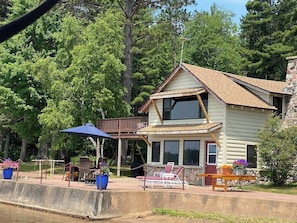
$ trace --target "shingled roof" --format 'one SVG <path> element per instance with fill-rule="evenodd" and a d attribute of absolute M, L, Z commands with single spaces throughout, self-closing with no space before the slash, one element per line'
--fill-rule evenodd
<path fill-rule="evenodd" d="M 257 108 L 266 109 L 276 109 L 275 107 L 270 105 L 258 97 L 236 83 L 231 79 L 226 76 L 223 72 L 209 69 L 187 64 L 183 63 L 180 67 L 186 70 L 197 78 L 205 87 L 208 91 L 212 93 L 220 100 L 229 105 L 233 105 L 240 106 Z"/>
<path fill-rule="evenodd" d="M 224 72 L 224 74 L 233 79 L 236 83 L 248 86 L 255 89 L 264 91 L 268 93 L 282 94 L 291 95 L 291 93 L 283 90 L 284 88 L 288 87 L 288 84 L 286 82 L 280 81 L 268 80 L 264 79 L 254 78 L 243 76 L 227 73 Z"/>
<path fill-rule="evenodd" d="M 204 68 L 197 66 L 183 63 L 178 66 L 175 69 L 154 92 L 155 94 L 161 92 L 163 89 L 170 81 L 175 75 L 178 75 L 181 69 L 192 75 L 198 81 L 202 83 L 204 88 L 210 93 L 214 95 L 217 99 L 228 105 L 240 106 L 247 107 L 255 108 L 272 110 L 276 110 L 275 107 L 267 103 L 240 85 L 238 82 L 241 81 L 264 90 L 268 92 L 286 94 L 281 90 L 286 86 L 285 82 L 271 81 L 252 78 L 246 78 L 241 76 L 229 74 L 225 72 Z M 139 112 L 144 112 L 148 107 L 150 103 L 151 99 L 150 99 L 140 108 Z"/>

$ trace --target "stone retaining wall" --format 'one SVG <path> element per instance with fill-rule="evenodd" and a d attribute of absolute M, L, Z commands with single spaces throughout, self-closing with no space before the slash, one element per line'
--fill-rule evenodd
<path fill-rule="evenodd" d="M 192 211 L 204 213 L 208 213 L 213 212 L 221 214 L 226 214 L 250 217 L 266 217 L 297 221 L 297 203 L 280 201 L 253 199 L 248 199 L 240 197 L 225 196 L 221 193 L 220 195 L 202 194 L 192 194 L 188 192 L 162 191 L 151 191 L 147 190 L 141 191 L 93 191 L 81 189 L 67 188 L 58 187 L 2 180 L 0 183 L 0 202 L 10 203 L 27 207 L 50 211 L 80 217 L 87 217 L 93 219 L 105 219 L 113 217 L 126 215 L 130 213 L 135 213 L 152 211 L 155 208 L 168 208 L 177 210 Z"/>

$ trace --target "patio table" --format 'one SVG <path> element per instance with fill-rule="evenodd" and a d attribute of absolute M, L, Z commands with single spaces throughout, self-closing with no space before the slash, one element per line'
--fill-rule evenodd
<path fill-rule="evenodd" d="M 251 175 L 236 175 L 232 174 L 228 175 L 220 174 L 199 174 L 200 177 L 210 177 L 212 180 L 212 190 L 214 191 L 216 187 L 219 188 L 224 188 L 224 191 L 227 192 L 228 182 L 235 181 L 239 182 L 238 183 L 237 185 L 243 190 L 241 186 L 242 185 L 241 183 L 242 181 L 246 181 L 255 180 L 256 178 L 255 176 Z M 217 179 L 222 179 L 223 183 L 224 184 L 217 184 Z"/>

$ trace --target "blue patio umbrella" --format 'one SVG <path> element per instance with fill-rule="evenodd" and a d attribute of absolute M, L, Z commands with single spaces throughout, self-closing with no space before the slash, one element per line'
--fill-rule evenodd
<path fill-rule="evenodd" d="M 109 138 L 113 139 L 113 137 L 101 130 L 97 128 L 92 124 L 88 123 L 85 124 L 85 125 L 74 127 L 62 130 L 59 131 L 62 132 L 67 133 L 69 134 L 81 136 L 86 137 L 91 137 L 95 139 L 98 138 Z"/>
<path fill-rule="evenodd" d="M 108 138 L 113 139 L 113 137 L 101 130 L 97 128 L 92 124 L 90 123 L 86 123 L 85 125 L 74 127 L 62 130 L 60 130 L 60 132 L 69 134 L 74 135 L 86 137 L 92 137 L 93 139 L 97 139 L 96 150 L 96 165 L 98 165 L 98 160 L 100 156 L 99 149 L 99 138 Z"/>

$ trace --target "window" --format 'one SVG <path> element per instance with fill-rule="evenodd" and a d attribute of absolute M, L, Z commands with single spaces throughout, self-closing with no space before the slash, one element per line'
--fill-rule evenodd
<path fill-rule="evenodd" d="M 279 118 L 282 118 L 282 98 L 278 97 L 273 97 L 273 107 L 274 105 L 277 109 L 277 111 L 275 111 L 275 114 L 281 117 Z"/>
<path fill-rule="evenodd" d="M 160 162 L 160 142 L 152 142 L 152 162 Z"/>
<path fill-rule="evenodd" d="M 254 145 L 247 145 L 247 157 L 248 167 L 251 168 L 257 168 L 257 155 L 256 146 Z"/>
<path fill-rule="evenodd" d="M 217 153 L 217 145 L 212 143 L 209 143 L 208 146 L 207 164 L 210 165 L 216 165 Z"/>
<path fill-rule="evenodd" d="M 168 162 L 175 162 L 173 163 L 178 164 L 179 150 L 179 141 L 175 140 L 171 140 L 173 141 L 164 141 L 164 154 L 163 163 L 166 164 Z"/>
<path fill-rule="evenodd" d="M 196 96 L 191 96 L 189 97 L 167 98 L 163 99 L 163 116 L 164 120 L 172 120 L 191 119 L 204 118 L 204 115 L 202 110 L 200 107 L 198 100 Z M 204 105 L 207 111 L 208 103 L 208 93 L 204 93 L 200 95 Z"/>
<path fill-rule="evenodd" d="M 199 159 L 200 145 L 200 141 L 196 140 L 185 140 L 184 143 L 183 161 L 183 164 L 186 165 L 194 165 L 199 166 Z"/>

